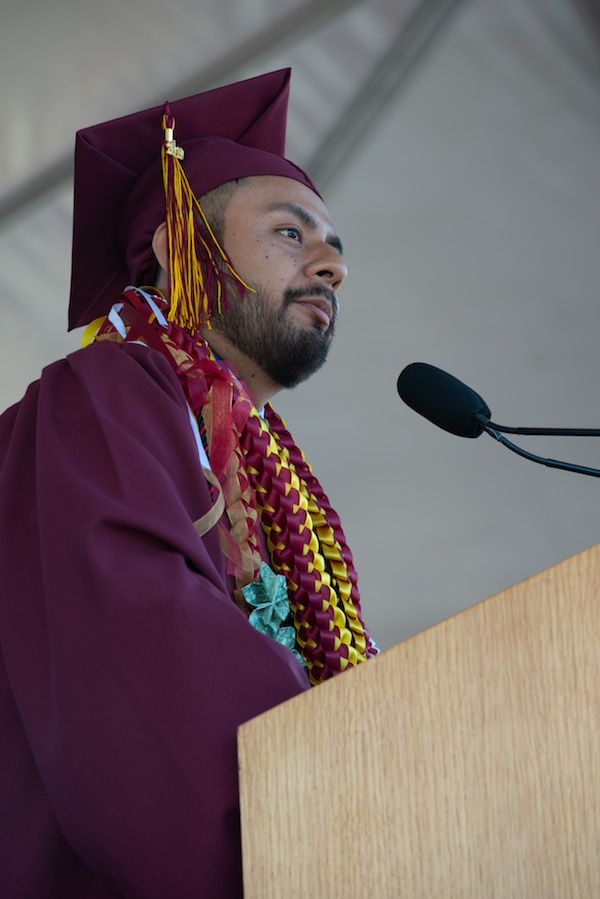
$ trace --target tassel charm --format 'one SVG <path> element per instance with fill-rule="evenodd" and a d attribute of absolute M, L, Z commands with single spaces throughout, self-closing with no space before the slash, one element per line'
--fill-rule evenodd
<path fill-rule="evenodd" d="M 170 115 L 167 110 L 163 119 L 163 127 L 165 134 L 164 142 L 166 154 L 176 157 L 180 161 L 184 159 L 184 150 L 176 145 L 174 138 L 174 131 L 175 121 Z M 170 127 L 166 124 L 170 120 Z M 168 111 L 168 104 L 165 105 Z"/>

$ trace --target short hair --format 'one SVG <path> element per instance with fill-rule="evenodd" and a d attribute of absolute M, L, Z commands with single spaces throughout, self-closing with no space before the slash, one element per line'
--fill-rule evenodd
<path fill-rule="evenodd" d="M 198 199 L 203 212 L 206 217 L 217 240 L 222 246 L 225 236 L 225 219 L 227 210 L 233 197 L 239 188 L 246 182 L 247 178 L 241 178 L 227 182 L 205 193 Z"/>

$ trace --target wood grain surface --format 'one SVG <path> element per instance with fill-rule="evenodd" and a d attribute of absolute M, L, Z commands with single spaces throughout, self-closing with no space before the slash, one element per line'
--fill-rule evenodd
<path fill-rule="evenodd" d="M 600 549 L 596 546 L 443 622 L 371 660 L 241 726 L 239 740 L 245 899 L 309 897 L 447 899 L 563 899 L 600 897 L 600 643 Z"/>

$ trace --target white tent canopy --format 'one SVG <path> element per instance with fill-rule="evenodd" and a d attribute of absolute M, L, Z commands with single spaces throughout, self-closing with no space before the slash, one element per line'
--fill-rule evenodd
<path fill-rule="evenodd" d="M 233 0 L 197 3 L 192 0 L 104 0 L 95 4 L 71 0 L 13 2 L 2 14 L 0 65 L 7 151 L 0 175 L 1 407 L 16 401 L 45 364 L 79 346 L 79 334 L 65 335 L 70 259 L 71 201 L 70 159 L 75 129 L 211 86 L 288 65 L 293 67 L 288 154 L 320 179 L 352 272 L 341 294 L 342 314 L 332 358 L 322 373 L 276 402 L 340 514 L 357 562 L 366 620 L 384 648 L 600 539 L 600 481 L 525 463 L 487 438 L 466 442 L 438 430 L 402 405 L 394 388 L 399 371 L 412 360 L 428 361 L 454 373 L 486 398 L 496 420 L 510 424 L 594 427 L 600 419 L 597 399 L 600 259 L 600 121 L 598 43 L 593 21 L 573 0 L 474 0 L 467 2 Z M 534 452 L 600 467 L 600 443 L 588 440 L 522 438 L 521 443 Z"/>

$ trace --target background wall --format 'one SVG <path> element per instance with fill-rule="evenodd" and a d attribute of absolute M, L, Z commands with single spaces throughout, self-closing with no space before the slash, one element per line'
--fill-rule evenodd
<path fill-rule="evenodd" d="M 592 427 L 599 424 L 598 365 L 600 246 L 600 113 L 596 34 L 577 4 L 563 0 L 475 0 L 456 4 L 384 2 L 309 3 L 163 2 L 76 3 L 53 0 L 9 5 L 0 32 L 0 80 L 11 139 L 2 177 L 0 248 L 0 406 L 16 401 L 44 364 L 78 346 L 80 334 L 65 335 L 70 261 L 70 158 L 74 129 L 200 89 L 289 64 L 293 66 L 288 155 L 321 176 L 332 217 L 342 238 L 351 274 L 340 296 L 342 312 L 335 346 L 325 370 L 276 402 L 340 514 L 358 565 L 366 620 L 384 648 L 600 540 L 600 482 L 578 475 L 558 472 L 520 460 L 484 435 L 474 442 L 442 433 L 403 405 L 395 392 L 398 373 L 412 361 L 427 361 L 450 371 L 483 395 L 500 423 Z M 590 440 L 522 438 L 521 443 L 534 452 L 600 467 L 600 444 Z M 322 163 L 336 153 L 333 172 Z"/>

